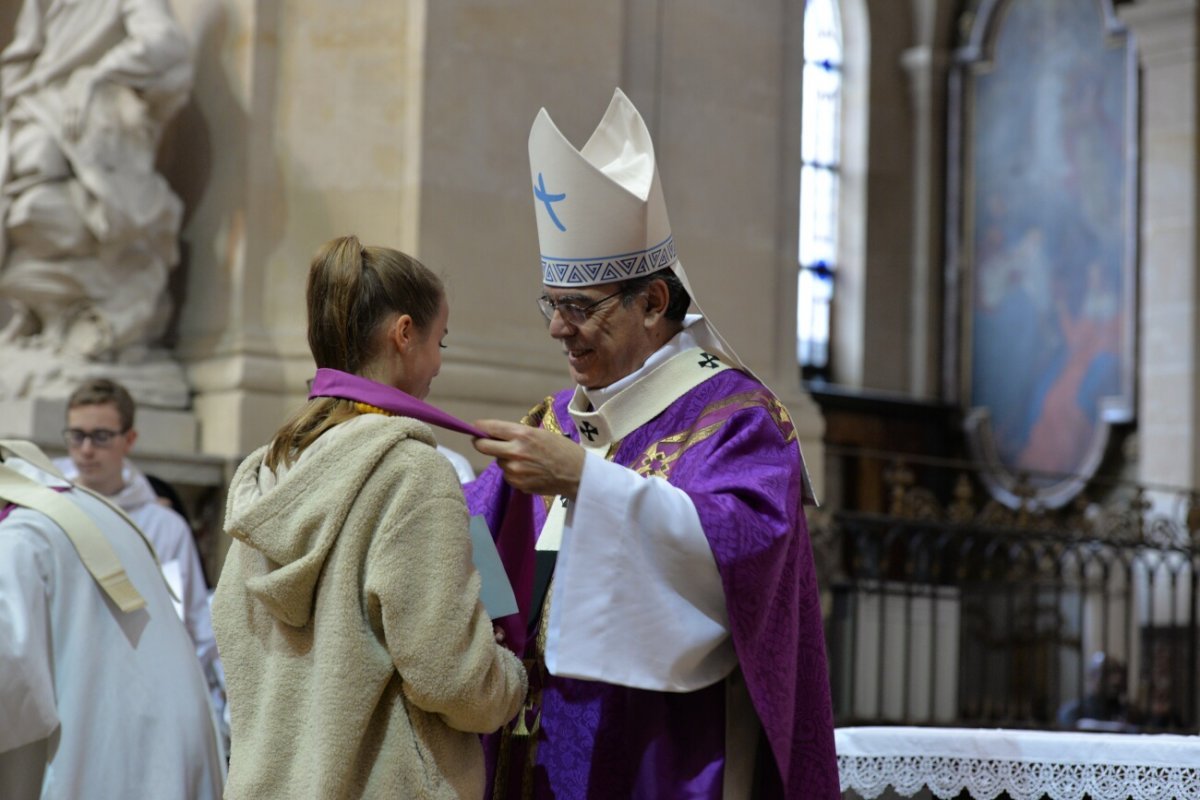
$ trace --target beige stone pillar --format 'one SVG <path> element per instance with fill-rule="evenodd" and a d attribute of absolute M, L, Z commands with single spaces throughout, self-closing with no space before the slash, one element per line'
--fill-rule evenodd
<path fill-rule="evenodd" d="M 898 67 L 912 43 L 912 8 L 892 0 L 866 0 L 869 39 L 861 45 L 868 48 L 867 183 L 866 187 L 864 255 L 861 285 L 853 288 L 862 294 L 862 367 L 859 388 L 907 394 L 911 382 L 908 343 L 912 341 L 913 323 L 910 301 L 914 291 L 911 255 L 914 215 L 912 191 L 916 166 L 912 163 L 915 130 L 911 122 L 912 109 L 905 72 Z"/>
<path fill-rule="evenodd" d="M 425 34 L 425 0 L 355 4 L 352 10 L 314 0 L 176 0 L 180 17 L 196 42 L 197 82 L 187 124 L 176 131 L 177 173 L 190 214 L 183 236 L 188 255 L 186 296 L 180 322 L 179 356 L 187 367 L 201 428 L 202 452 L 237 457 L 266 441 L 290 411 L 301 403 L 313 368 L 305 339 L 304 287 L 308 265 L 316 248 L 332 236 L 355 233 L 366 243 L 417 249 Z"/>
<path fill-rule="evenodd" d="M 944 198 L 947 80 L 949 64 L 948 35 L 952 30 L 952 9 L 946 0 L 911 0 L 916 44 L 902 52 L 901 63 L 908 78 L 913 130 L 912 153 L 912 237 L 910 249 L 912 288 L 910 304 L 911 338 L 908 344 L 909 369 L 907 391 L 914 397 L 936 397 L 939 393 L 942 337 L 941 273 L 945 218 L 942 210 Z"/>
<path fill-rule="evenodd" d="M 1141 0 L 1137 4 L 1121 7 L 1121 17 L 1134 33 L 1142 66 L 1141 211 L 1139 308 L 1140 329 L 1138 390 L 1139 478 L 1146 482 L 1193 486 L 1200 480 L 1200 289 L 1198 278 L 1197 192 L 1200 121 L 1197 114 L 1199 17 L 1197 0 Z"/>

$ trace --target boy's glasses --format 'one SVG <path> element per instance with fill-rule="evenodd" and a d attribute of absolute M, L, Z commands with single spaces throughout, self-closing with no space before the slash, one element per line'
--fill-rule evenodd
<path fill-rule="evenodd" d="M 67 428 L 62 431 L 63 440 L 69 448 L 81 448 L 86 440 L 90 439 L 93 445 L 98 448 L 108 448 L 116 438 L 126 432 L 102 428 L 89 431 L 73 428 Z"/>

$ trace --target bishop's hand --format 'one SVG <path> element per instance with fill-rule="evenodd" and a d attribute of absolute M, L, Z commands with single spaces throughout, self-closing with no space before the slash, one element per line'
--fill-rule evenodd
<path fill-rule="evenodd" d="M 505 479 L 514 488 L 531 494 L 558 495 L 574 500 L 577 494 L 586 456 L 585 451 L 576 443 L 562 435 L 516 423 L 497 420 L 481 420 L 474 424 L 493 438 L 472 440 L 475 449 L 482 454 L 494 457 L 504 473 Z"/>

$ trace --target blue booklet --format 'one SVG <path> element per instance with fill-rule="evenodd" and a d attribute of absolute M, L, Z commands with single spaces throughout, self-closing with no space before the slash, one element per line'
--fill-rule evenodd
<path fill-rule="evenodd" d="M 475 515 L 470 518 L 470 533 L 472 541 L 472 555 L 474 564 L 482 579 L 481 590 L 481 600 L 491 619 L 495 619 L 517 613 L 518 608 L 514 593 L 487 524 L 482 515 Z"/>

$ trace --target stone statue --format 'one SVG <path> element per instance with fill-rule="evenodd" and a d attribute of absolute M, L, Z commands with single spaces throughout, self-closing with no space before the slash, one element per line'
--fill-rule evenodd
<path fill-rule="evenodd" d="M 163 127 L 185 102 L 192 82 L 191 47 L 165 0 L 23 0 L 12 42 L 0 54 L 0 356 L 0 399 L 66 391 L 82 377 L 100 371 L 136 386 L 138 369 L 174 368 L 182 382 L 182 373 L 167 356 L 155 356 L 153 346 L 163 334 L 171 309 L 165 292 L 168 275 L 177 262 L 182 205 L 154 166 Z M 181 386 L 182 397 L 158 398 L 168 405 L 186 401 L 186 385 Z M 160 376 L 144 382 L 173 393 Z"/>

